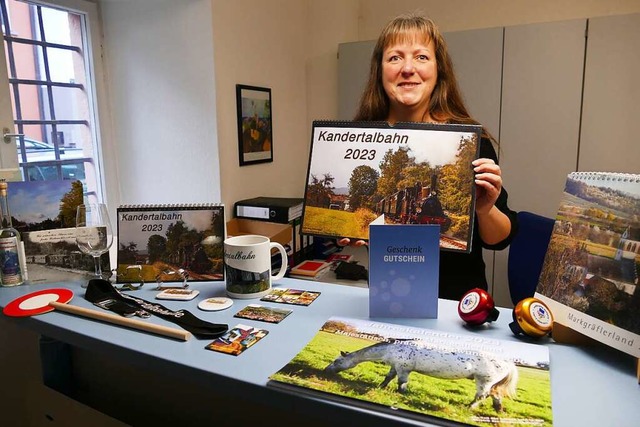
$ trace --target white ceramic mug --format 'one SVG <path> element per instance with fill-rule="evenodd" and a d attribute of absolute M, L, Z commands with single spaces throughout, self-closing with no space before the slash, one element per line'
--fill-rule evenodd
<path fill-rule="evenodd" d="M 258 298 L 270 293 L 272 282 L 283 278 L 286 272 L 288 263 L 286 250 L 282 245 L 276 242 L 271 242 L 268 237 L 257 235 L 244 235 L 227 238 L 224 242 L 224 251 L 226 290 L 228 295 L 233 298 Z M 282 265 L 278 274 L 272 277 L 271 266 L 271 248 L 277 248 L 282 258 Z"/>

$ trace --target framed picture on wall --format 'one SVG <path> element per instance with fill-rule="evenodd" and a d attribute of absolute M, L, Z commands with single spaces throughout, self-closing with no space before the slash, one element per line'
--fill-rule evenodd
<path fill-rule="evenodd" d="M 239 141 L 239 164 L 242 166 L 273 161 L 272 121 L 271 100 L 271 89 L 244 85 L 236 85 L 238 135 Z"/>

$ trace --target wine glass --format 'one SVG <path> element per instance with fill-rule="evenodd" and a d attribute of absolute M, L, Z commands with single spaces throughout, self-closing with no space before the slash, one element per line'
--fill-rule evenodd
<path fill-rule="evenodd" d="M 96 278 L 102 278 L 102 271 L 100 259 L 101 255 L 109 250 L 113 242 L 113 233 L 106 205 L 101 203 L 89 203 L 77 206 L 76 223 L 76 242 L 80 251 L 93 257 L 95 266 L 95 274 Z M 83 283 L 83 287 L 88 286 Z"/>

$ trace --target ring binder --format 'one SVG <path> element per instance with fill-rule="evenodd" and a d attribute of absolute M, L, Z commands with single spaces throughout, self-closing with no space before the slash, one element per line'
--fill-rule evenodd
<path fill-rule="evenodd" d="M 122 205 L 117 208 L 117 235 L 118 239 L 117 264 L 117 283 L 148 282 L 172 282 L 181 281 L 183 277 L 188 277 L 190 281 L 222 281 L 224 277 L 223 250 L 223 242 L 226 236 L 225 231 L 224 205 L 220 203 L 195 203 L 191 204 L 134 204 Z M 132 275 L 131 265 L 140 266 Z"/>

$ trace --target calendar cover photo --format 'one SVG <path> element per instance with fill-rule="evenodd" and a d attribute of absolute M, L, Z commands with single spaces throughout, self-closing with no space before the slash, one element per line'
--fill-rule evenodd
<path fill-rule="evenodd" d="M 28 283 L 35 284 L 52 283 L 66 281 L 84 281 L 94 276 L 95 267 L 93 258 L 79 250 L 76 241 L 76 207 L 83 203 L 83 191 L 82 182 L 75 180 L 61 180 L 59 181 L 26 181 L 9 183 L 8 200 L 11 211 L 13 227 L 20 232 L 25 251 L 25 258 L 28 274 Z M 109 253 L 104 253 L 100 258 L 102 268 L 107 276 L 110 271 Z"/>
<path fill-rule="evenodd" d="M 341 317 L 330 317 L 312 339 L 290 362 L 269 378 L 268 386 L 290 392 L 330 400 L 439 425 L 512 426 L 552 426 L 551 380 L 549 352 L 547 346 L 488 338 L 480 338 L 478 334 L 466 335 L 401 325 Z"/>
<path fill-rule="evenodd" d="M 568 175 L 536 291 L 536 296 L 545 302 L 552 311 L 555 322 L 635 357 L 640 357 L 640 290 L 638 290 L 640 270 L 640 175 L 602 172 L 573 172 Z"/>
<path fill-rule="evenodd" d="M 400 123 L 390 126 L 386 123 L 370 122 L 314 121 L 313 127 L 302 223 L 302 233 L 330 237 L 345 237 L 368 240 L 368 225 L 383 213 L 387 224 L 438 224 L 441 231 L 440 247 L 445 250 L 470 252 L 475 202 L 474 176 L 471 162 L 478 157 L 481 126 L 420 123 Z"/>
<path fill-rule="evenodd" d="M 147 205 L 143 206 L 122 206 L 117 209 L 118 244 L 117 259 L 117 283 L 152 282 L 205 281 L 220 281 L 224 279 L 223 245 L 225 233 L 224 207 L 220 205 L 210 205 L 158 206 Z"/>

